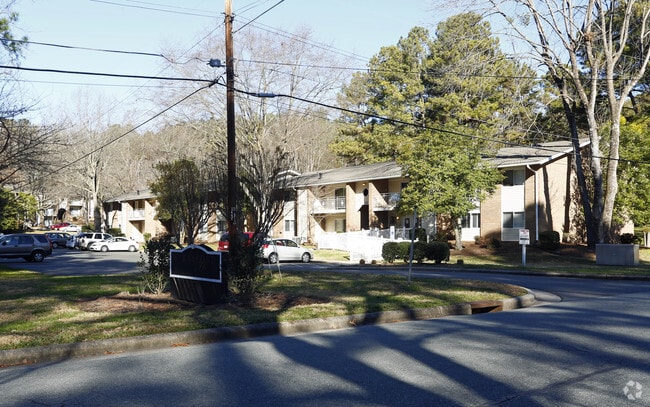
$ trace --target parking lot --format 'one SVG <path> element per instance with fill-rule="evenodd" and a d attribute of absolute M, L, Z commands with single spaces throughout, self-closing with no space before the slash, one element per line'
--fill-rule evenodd
<path fill-rule="evenodd" d="M 136 273 L 141 272 L 137 265 L 140 260 L 140 252 L 94 252 L 59 248 L 54 250 L 52 256 L 48 257 L 41 263 L 28 262 L 22 259 L 6 259 L 0 258 L 0 264 L 13 268 L 34 271 L 47 275 L 58 276 L 73 276 Z"/>

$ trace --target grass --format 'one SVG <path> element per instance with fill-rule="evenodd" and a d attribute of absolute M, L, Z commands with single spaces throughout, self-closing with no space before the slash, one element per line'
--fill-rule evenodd
<path fill-rule="evenodd" d="M 237 303 L 203 306 L 174 300 L 167 296 L 161 297 L 139 294 L 140 278 L 134 275 L 67 277 L 50 277 L 27 271 L 17 271 L 0 268 L 0 349 L 8 349 L 142 335 L 267 322 L 292 321 L 310 318 L 321 318 L 379 311 L 421 308 L 485 299 L 500 299 L 524 294 L 523 290 L 512 286 L 476 281 L 457 281 L 437 279 L 414 279 L 409 285 L 404 277 L 363 274 L 356 275 L 316 272 L 298 272 L 267 276 L 252 307 L 244 307 Z"/>
<path fill-rule="evenodd" d="M 639 265 L 634 267 L 597 265 L 594 251 L 583 246 L 571 245 L 562 245 L 557 251 L 545 251 L 533 246 L 527 246 L 526 253 L 526 263 L 525 270 L 529 272 L 556 272 L 593 275 L 641 275 L 650 276 L 650 248 L 639 248 Z M 524 270 L 522 263 L 522 249 L 518 243 L 505 243 L 499 248 L 485 248 L 474 244 L 468 243 L 462 251 L 451 250 L 450 262 L 440 265 L 440 267 L 448 267 L 461 268 L 469 270 L 493 269 L 508 270 Z"/>
<path fill-rule="evenodd" d="M 168 296 L 159 297 L 142 294 L 140 277 L 135 275 L 65 277 L 51 277 L 32 272 L 0 267 L 0 349 L 8 349 L 180 331 L 267 322 L 290 321 L 382 311 L 421 308 L 485 299 L 497 299 L 524 294 L 520 289 L 510 286 L 483 282 L 434 279 L 414 279 L 409 285 L 404 277 L 372 274 L 346 274 L 322 272 L 285 272 L 265 278 L 253 307 L 245 307 L 235 302 L 220 305 L 202 306 L 174 300 Z M 579 246 L 565 246 L 553 253 L 531 247 L 527 248 L 527 271 L 620 275 L 650 275 L 650 249 L 640 249 L 640 265 L 636 267 L 597 266 L 593 252 Z M 450 262 L 438 266 L 442 268 L 463 268 L 468 270 L 521 269 L 521 247 L 516 244 L 490 250 L 469 243 L 463 251 L 452 251 Z M 347 252 L 327 250 L 317 250 L 316 260 L 348 262 Z"/>

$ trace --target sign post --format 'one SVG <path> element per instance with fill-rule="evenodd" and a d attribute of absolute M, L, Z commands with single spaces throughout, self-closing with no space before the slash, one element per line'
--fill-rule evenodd
<path fill-rule="evenodd" d="M 522 264 L 524 268 L 526 265 L 526 246 L 530 244 L 530 233 L 528 229 L 519 229 L 519 243 L 522 247 Z"/>

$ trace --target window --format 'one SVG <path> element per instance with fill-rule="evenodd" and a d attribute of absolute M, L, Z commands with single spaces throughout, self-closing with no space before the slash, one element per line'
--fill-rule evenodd
<path fill-rule="evenodd" d="M 227 231 L 227 222 L 224 220 L 220 220 L 218 221 L 217 222 L 217 231 L 222 232 Z"/>
<path fill-rule="evenodd" d="M 504 172 L 505 177 L 503 181 L 503 186 L 509 186 L 524 185 L 525 179 L 525 172 L 524 168 L 519 170 L 508 170 Z"/>
<path fill-rule="evenodd" d="M 339 188 L 335 190 L 335 209 L 339 210 L 344 209 L 346 209 L 346 189 L 344 188 Z"/>
<path fill-rule="evenodd" d="M 514 229 L 521 228 L 525 227 L 525 216 L 524 212 L 503 212 L 503 229 Z"/>
<path fill-rule="evenodd" d="M 335 232 L 345 232 L 346 230 L 346 220 L 344 219 L 336 219 L 335 222 Z"/>
<path fill-rule="evenodd" d="M 464 228 L 480 228 L 480 213 L 469 213 L 462 218 L 461 223 L 461 227 Z"/>
<path fill-rule="evenodd" d="M 294 232 L 295 230 L 295 220 L 286 219 L 285 222 L 284 231 L 287 232 Z"/>

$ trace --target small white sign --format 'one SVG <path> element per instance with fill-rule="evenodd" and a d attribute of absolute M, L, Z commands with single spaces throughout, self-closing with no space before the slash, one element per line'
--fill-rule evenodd
<path fill-rule="evenodd" d="M 530 243 L 530 231 L 527 229 L 519 229 L 519 243 L 523 245 L 529 245 Z"/>

